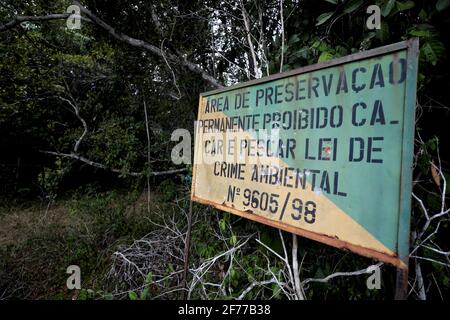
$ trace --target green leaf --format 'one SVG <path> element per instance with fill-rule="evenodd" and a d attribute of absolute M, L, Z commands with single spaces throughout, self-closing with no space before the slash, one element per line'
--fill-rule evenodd
<path fill-rule="evenodd" d="M 396 2 L 395 0 L 389 0 L 386 4 L 383 9 L 382 14 L 385 17 L 389 15 L 389 14 L 393 8 Z"/>
<path fill-rule="evenodd" d="M 142 292 L 140 296 L 141 301 L 142 300 L 146 300 L 149 294 L 149 289 L 147 286 Z"/>
<path fill-rule="evenodd" d="M 431 150 L 434 151 L 438 148 L 437 147 L 436 139 L 433 138 L 431 139 L 430 140 L 426 142 L 426 146 Z"/>
<path fill-rule="evenodd" d="M 78 296 L 78 300 L 87 300 L 88 296 L 87 291 L 85 289 L 81 289 L 79 294 Z"/>
<path fill-rule="evenodd" d="M 336 5 L 337 3 L 338 5 L 338 0 L 323 0 L 325 1 Z"/>
<path fill-rule="evenodd" d="M 437 61 L 437 57 L 430 43 L 425 43 L 422 47 L 422 52 L 423 52 L 425 56 L 427 61 L 431 63 L 432 65 L 436 65 Z"/>
<path fill-rule="evenodd" d="M 219 222 L 219 227 L 222 232 L 224 232 L 226 229 L 226 223 L 224 219 L 220 219 Z"/>
<path fill-rule="evenodd" d="M 278 299 L 280 296 L 281 290 L 280 286 L 274 283 L 273 285 L 272 283 L 272 294 L 275 299 Z"/>
<path fill-rule="evenodd" d="M 321 14 L 317 19 L 317 21 L 316 26 L 317 26 L 321 25 L 327 21 L 333 16 L 334 12 L 328 12 Z"/>
<path fill-rule="evenodd" d="M 450 0 L 438 0 L 436 4 L 436 8 L 438 11 L 442 11 L 449 7 L 450 5 Z"/>
<path fill-rule="evenodd" d="M 113 300 L 113 296 L 112 293 L 107 293 L 102 297 L 106 300 Z"/>
<path fill-rule="evenodd" d="M 431 63 L 434 67 L 438 62 L 438 61 L 443 60 L 445 57 L 445 48 L 443 44 L 439 41 L 437 40 L 428 40 L 428 41 L 424 43 L 421 49 L 421 54 L 422 52 L 425 57 L 426 61 Z"/>
<path fill-rule="evenodd" d="M 413 30 L 409 32 L 411 33 L 410 34 L 417 37 L 426 38 L 430 38 L 434 36 L 432 32 L 428 30 Z"/>
<path fill-rule="evenodd" d="M 343 11 L 343 12 L 347 14 L 351 13 L 356 10 L 363 4 L 363 0 L 352 0 L 346 5 Z"/>
<path fill-rule="evenodd" d="M 418 82 L 422 82 L 426 79 L 425 75 L 419 72 L 418 75 Z"/>
<path fill-rule="evenodd" d="M 326 51 L 330 51 L 332 50 L 329 45 L 325 42 L 322 42 L 318 48 L 319 51 L 322 52 Z"/>
<path fill-rule="evenodd" d="M 321 45 L 322 41 L 320 40 L 316 40 L 311 46 L 311 48 L 316 49 Z"/>
<path fill-rule="evenodd" d="M 407 1 L 405 2 L 397 2 L 397 8 L 396 13 L 402 11 L 408 10 L 414 7 L 415 5 L 414 1 Z"/>
<path fill-rule="evenodd" d="M 230 241 L 233 246 L 237 243 L 237 239 L 236 235 L 233 234 L 230 240 Z"/>
<path fill-rule="evenodd" d="M 128 295 L 130 300 L 137 300 L 138 298 L 137 294 L 135 293 L 136 292 L 130 291 Z"/>
<path fill-rule="evenodd" d="M 436 30 L 432 25 L 428 24 L 419 24 L 414 26 L 412 30 L 408 31 L 410 35 L 422 38 L 429 38 L 427 39 L 435 38 L 439 35 L 438 34 Z"/>
<path fill-rule="evenodd" d="M 330 52 L 326 51 L 324 51 L 324 53 L 323 51 L 319 57 L 318 62 L 320 62 L 330 60 L 334 57 L 333 56 Z"/>

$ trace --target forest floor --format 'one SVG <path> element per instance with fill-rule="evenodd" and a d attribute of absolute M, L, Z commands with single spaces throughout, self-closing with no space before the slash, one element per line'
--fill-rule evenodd
<path fill-rule="evenodd" d="M 112 299 L 133 298 L 128 295 L 141 285 L 142 278 L 135 271 L 134 278 L 130 281 L 130 270 L 117 263 L 115 252 L 124 252 L 137 242 L 151 244 L 143 247 L 133 256 L 146 275 L 145 285 L 149 274 L 161 279 L 167 274 L 179 273 L 183 266 L 183 244 L 182 233 L 185 229 L 185 212 L 189 204 L 189 193 L 183 188 L 175 192 L 171 185 L 160 185 L 157 191 L 151 194 L 150 209 L 146 192 L 114 191 L 85 191 L 55 201 L 50 204 L 41 201 L 0 204 L 0 299 Z M 190 266 L 199 266 L 217 256 L 224 257 L 211 266 L 205 277 L 209 284 L 226 282 L 227 293 L 220 291 L 207 293 L 198 286 L 191 299 L 220 299 L 237 297 L 256 279 L 261 282 L 269 276 L 265 269 L 270 261 L 270 272 L 282 273 L 283 262 L 272 254 L 283 255 L 283 248 L 278 230 L 200 205 L 194 204 L 193 213 L 195 222 L 192 230 Z M 308 258 L 303 261 L 302 277 L 323 277 L 338 270 L 358 270 L 367 266 L 371 261 L 344 251 L 322 245 L 302 237 L 298 255 Z M 392 295 L 394 268 L 385 268 L 383 274 L 383 285 L 381 290 L 367 290 L 365 277 L 352 279 L 335 279 L 332 284 L 316 284 L 308 288 L 309 299 L 334 299 L 383 299 Z M 268 286 L 248 293 L 246 299 L 282 299 L 282 293 L 277 286 Z M 79 265 L 81 272 L 81 290 L 69 290 L 65 284 L 69 276 L 66 272 L 69 265 Z M 180 284 L 180 277 L 176 276 L 168 282 L 151 289 L 148 298 L 160 297 L 162 291 L 168 291 Z M 233 255 L 233 264 L 229 256 L 222 256 L 232 247 L 244 242 L 245 246 Z M 161 242 L 170 242 L 169 247 L 158 247 L 151 235 L 156 235 Z M 164 228 L 165 219 L 177 220 L 174 229 Z M 256 237 L 271 248 L 270 252 L 255 241 Z M 178 292 L 171 295 L 165 295 L 164 299 L 176 299 L 180 297 Z M 180 232 L 181 237 L 172 238 L 170 233 L 174 230 Z M 229 267 L 228 278 L 224 279 L 225 270 Z M 284 238 L 289 242 L 290 236 L 285 233 Z M 140 299 L 142 293 L 136 290 Z M 154 253 L 156 258 L 148 258 Z"/>
<path fill-rule="evenodd" d="M 66 287 L 66 268 L 71 264 L 80 265 L 83 287 L 94 288 L 101 288 L 104 276 L 110 266 L 112 252 L 121 245 L 128 244 L 151 231 L 152 227 L 147 218 L 147 192 L 138 195 L 122 194 L 108 192 L 102 194 L 88 195 L 55 201 L 51 204 L 39 202 L 0 206 L 0 298 L 22 298 L 33 299 L 37 298 L 68 299 L 74 298 L 72 293 Z M 152 194 L 151 198 L 158 199 L 158 194 Z"/>

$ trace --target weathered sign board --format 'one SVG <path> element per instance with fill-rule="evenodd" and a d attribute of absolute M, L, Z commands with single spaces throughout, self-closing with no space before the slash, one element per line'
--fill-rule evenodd
<path fill-rule="evenodd" d="M 340 248 L 345 248 L 362 255 L 378 259 L 406 269 L 409 247 L 410 204 L 418 54 L 418 40 L 413 39 L 332 60 L 201 94 L 196 129 L 192 193 L 192 200 L 256 221 Z"/>

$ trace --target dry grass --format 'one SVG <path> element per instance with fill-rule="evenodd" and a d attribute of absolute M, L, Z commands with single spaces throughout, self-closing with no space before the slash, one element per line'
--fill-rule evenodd
<path fill-rule="evenodd" d="M 63 204 L 55 204 L 47 208 L 42 208 L 39 206 L 31 206 L 27 208 L 10 208 L 0 216 L 0 246 L 21 244 L 44 227 L 50 224 L 61 226 L 63 228 L 68 226 L 77 227 L 81 225 L 84 220 L 77 216 L 70 215 L 68 208 Z"/>
<path fill-rule="evenodd" d="M 83 284 L 85 288 L 101 287 L 105 272 L 109 266 L 112 254 L 119 244 L 133 243 L 134 237 L 143 236 L 151 230 L 147 218 L 147 194 L 143 193 L 134 202 L 128 197 L 114 193 L 106 193 L 93 196 L 58 201 L 47 207 L 39 203 L 6 207 L 0 207 L 0 297 L 25 298 L 70 298 L 74 295 L 65 288 L 65 270 L 70 263 L 80 265 L 83 273 Z M 152 199 L 159 196 L 153 194 Z"/>

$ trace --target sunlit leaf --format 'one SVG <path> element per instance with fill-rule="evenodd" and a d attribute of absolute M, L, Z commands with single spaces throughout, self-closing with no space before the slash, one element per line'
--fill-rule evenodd
<path fill-rule="evenodd" d="M 128 295 L 130 300 L 137 300 L 138 298 L 137 294 L 135 293 L 136 292 L 130 291 Z"/>
<path fill-rule="evenodd" d="M 323 51 L 319 57 L 318 62 L 320 62 L 330 60 L 334 57 L 333 56 L 330 52 L 324 51 L 324 53 Z"/>

